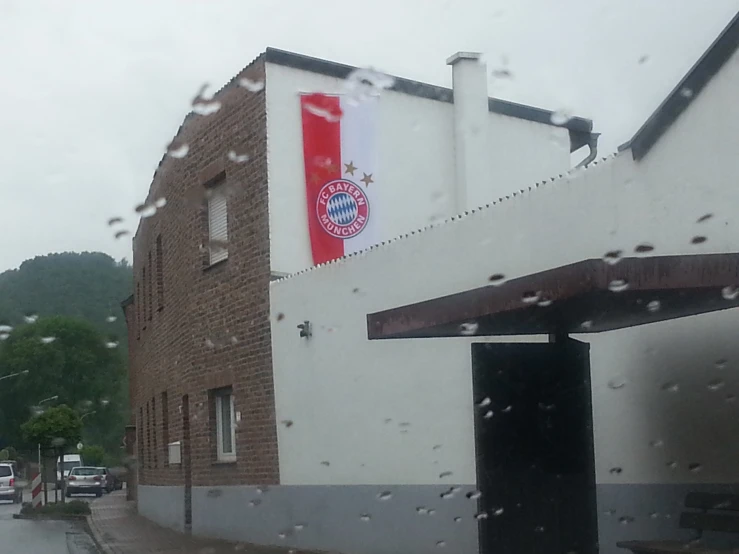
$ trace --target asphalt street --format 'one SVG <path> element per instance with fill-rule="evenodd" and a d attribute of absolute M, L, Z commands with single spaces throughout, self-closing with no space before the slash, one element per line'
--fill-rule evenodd
<path fill-rule="evenodd" d="M 0 554 L 97 554 L 94 544 L 80 524 L 74 522 L 56 521 L 42 521 L 20 520 L 13 519 L 12 515 L 19 512 L 20 505 L 0 500 Z M 30 491 L 24 495 L 24 501 L 30 502 Z"/>

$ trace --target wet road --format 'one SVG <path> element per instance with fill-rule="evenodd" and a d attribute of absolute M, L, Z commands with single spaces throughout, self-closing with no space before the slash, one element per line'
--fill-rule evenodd
<path fill-rule="evenodd" d="M 13 519 L 12 515 L 20 511 L 20 505 L 7 502 L 0 500 L 0 554 L 93 554 L 97 552 L 91 542 L 79 524 L 61 521 L 41 521 L 19 520 Z M 24 501 L 30 501 L 30 494 L 26 493 Z"/>

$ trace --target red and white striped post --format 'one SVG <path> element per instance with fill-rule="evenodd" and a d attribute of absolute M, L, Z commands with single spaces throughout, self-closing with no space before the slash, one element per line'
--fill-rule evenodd
<path fill-rule="evenodd" d="M 32 483 L 32 506 L 35 508 L 41 505 L 42 501 L 41 492 L 42 494 L 42 477 L 40 472 L 33 477 Z"/>

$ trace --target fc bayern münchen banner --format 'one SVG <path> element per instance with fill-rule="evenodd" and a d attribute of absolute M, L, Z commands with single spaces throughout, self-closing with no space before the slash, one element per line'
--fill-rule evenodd
<path fill-rule="evenodd" d="M 377 184 L 376 133 L 378 98 L 372 97 L 357 101 L 345 96 L 312 93 L 301 95 L 301 103 L 305 176 L 309 230 L 314 264 L 319 264 L 366 248 L 376 243 L 373 208 Z"/>

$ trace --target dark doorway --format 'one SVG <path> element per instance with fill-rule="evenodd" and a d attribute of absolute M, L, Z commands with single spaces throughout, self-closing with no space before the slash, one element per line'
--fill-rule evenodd
<path fill-rule="evenodd" d="M 184 471 L 184 527 L 186 533 L 190 533 L 192 528 L 192 474 L 191 451 L 191 437 L 190 424 L 189 395 L 183 395 L 182 400 L 182 422 L 183 428 L 182 451 L 182 463 Z"/>
<path fill-rule="evenodd" d="M 476 405 L 476 448 L 478 485 L 481 492 L 480 509 L 489 516 L 480 520 L 480 546 L 482 554 L 557 553 L 591 554 L 597 552 L 597 514 L 588 344 L 564 337 L 552 343 L 489 343 L 472 345 L 473 388 Z"/>

